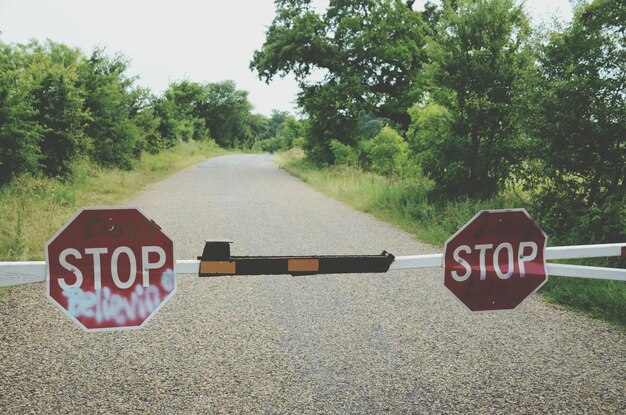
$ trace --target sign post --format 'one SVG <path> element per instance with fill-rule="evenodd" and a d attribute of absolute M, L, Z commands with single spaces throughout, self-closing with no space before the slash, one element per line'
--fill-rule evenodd
<path fill-rule="evenodd" d="M 547 280 L 545 253 L 547 236 L 524 209 L 481 211 L 447 241 L 444 248 L 443 261 L 444 284 L 453 295 L 472 311 L 512 310 L 519 306 L 525 299 L 540 288 Z"/>
<path fill-rule="evenodd" d="M 173 242 L 154 221 L 149 220 L 138 208 L 84 208 L 66 223 L 48 242 L 45 249 L 46 261 L 46 286 L 48 298 L 86 331 L 101 331 L 140 328 L 172 297 L 176 289 L 176 280 L 174 272 L 175 260 Z"/>

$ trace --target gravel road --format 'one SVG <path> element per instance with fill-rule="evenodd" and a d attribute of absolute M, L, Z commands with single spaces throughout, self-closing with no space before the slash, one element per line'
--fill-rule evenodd
<path fill-rule="evenodd" d="M 179 292 L 143 330 L 94 334 L 85 333 L 45 299 L 43 283 L 12 289 L 0 307 L 0 413 L 185 413 L 405 413 L 550 414 L 626 413 L 626 333 L 603 323 L 554 307 L 535 295 L 519 312 L 471 315 L 444 290 L 440 269 L 359 275 L 222 277 L 200 279 L 193 276 L 179 276 Z M 397 255 L 439 252 L 440 248 L 421 243 L 408 234 L 324 196 L 277 168 L 266 155 L 236 155 L 214 158 L 149 187 L 131 203 L 140 207 L 175 238 L 179 259 L 193 259 L 202 252 L 204 238 L 234 240 L 233 255 L 378 254 L 384 249 Z"/>

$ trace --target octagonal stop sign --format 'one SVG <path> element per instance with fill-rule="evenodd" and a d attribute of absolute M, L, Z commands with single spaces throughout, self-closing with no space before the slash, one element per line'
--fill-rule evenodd
<path fill-rule="evenodd" d="M 75 215 L 49 240 L 46 246 L 46 273 L 47 296 L 67 315 L 87 331 L 98 331 L 137 328 L 141 328 L 176 291 L 176 281 L 174 270 L 175 260 L 173 242 L 154 221 L 147 218 L 142 212 L 135 208 L 84 208 Z"/>
<path fill-rule="evenodd" d="M 515 308 L 547 281 L 544 252 L 548 237 L 523 208 L 512 210 L 501 210 L 481 211 L 447 241 L 444 250 L 444 284 L 454 296 L 472 311 L 510 310 Z"/>

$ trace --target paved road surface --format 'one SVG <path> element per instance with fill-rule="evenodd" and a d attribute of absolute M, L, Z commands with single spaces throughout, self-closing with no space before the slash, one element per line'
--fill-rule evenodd
<path fill-rule="evenodd" d="M 179 292 L 142 331 L 86 334 L 45 300 L 43 283 L 14 289 L 0 308 L 0 413 L 351 413 L 564 413 L 626 413 L 626 334 L 599 322 L 555 308 L 535 296 L 519 312 L 471 315 L 444 291 L 439 269 L 382 274 L 302 277 L 277 276 L 198 278 L 186 275 L 179 278 Z M 440 249 L 418 242 L 408 234 L 317 193 L 297 179 L 276 168 L 268 155 L 241 155 L 215 158 L 147 188 L 133 203 L 140 206 L 175 238 L 180 258 L 193 258 L 201 253 L 204 238 L 235 240 L 232 254 L 378 254 L 384 249 L 398 255 L 436 252 Z"/>

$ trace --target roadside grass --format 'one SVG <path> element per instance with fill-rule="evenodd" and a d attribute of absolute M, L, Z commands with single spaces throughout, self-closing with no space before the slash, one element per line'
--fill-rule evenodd
<path fill-rule="evenodd" d="M 316 189 L 329 196 L 342 201 L 359 210 L 369 213 L 378 218 L 395 224 L 419 237 L 422 241 L 441 246 L 454 233 L 481 209 L 498 209 L 520 207 L 527 205 L 526 194 L 518 190 L 510 190 L 495 198 L 486 201 L 476 202 L 469 199 L 445 204 L 436 204 L 429 201 L 428 194 L 432 188 L 432 182 L 417 172 L 409 177 L 393 178 L 383 176 L 354 167 L 342 165 L 323 167 L 316 166 L 292 152 L 279 154 L 278 159 L 280 167 L 309 184 Z"/>
<path fill-rule="evenodd" d="M 80 208 L 86 206 L 105 206 L 122 204 L 143 189 L 147 184 L 160 180 L 173 173 L 198 163 L 210 157 L 227 153 L 211 141 L 183 143 L 172 149 L 156 154 L 143 153 L 133 170 L 124 170 L 100 167 L 86 160 L 78 161 L 74 167 L 74 173 L 71 177 L 63 179 L 22 176 L 0 188 L 0 261 L 16 261 L 43 260 L 45 242 Z M 7 289 L 0 288 L 0 301 Z"/>
<path fill-rule="evenodd" d="M 469 199 L 461 201 L 438 204 L 433 203 L 426 197 L 433 184 L 417 172 L 410 177 L 400 178 L 389 178 L 349 166 L 320 167 L 307 162 L 300 151 L 291 150 L 278 155 L 279 166 L 309 184 L 314 188 L 359 210 L 369 213 L 382 220 L 392 223 L 413 234 L 422 241 L 441 246 L 453 234 L 479 211 L 485 209 L 526 208 L 532 216 L 530 195 L 518 188 L 511 188 L 489 200 L 477 202 Z M 548 282 L 540 291 L 549 302 L 604 320 L 626 329 L 626 284 L 622 282 L 559 277 L 550 277 Z M 577 261 L 583 265 L 616 266 L 619 261 L 603 259 Z M 580 241 L 582 245 L 588 242 Z"/>
<path fill-rule="evenodd" d="M 540 291 L 549 302 L 561 305 L 571 310 L 579 312 L 613 323 L 626 330 L 626 283 L 618 281 L 557 277 L 551 276 L 548 282 Z M 586 265 L 593 265 L 588 261 L 578 263 Z"/>

